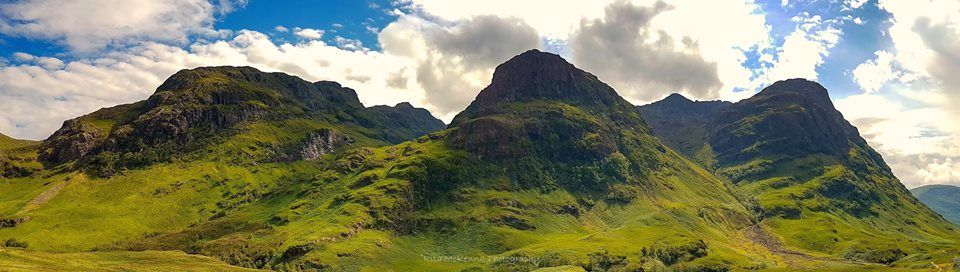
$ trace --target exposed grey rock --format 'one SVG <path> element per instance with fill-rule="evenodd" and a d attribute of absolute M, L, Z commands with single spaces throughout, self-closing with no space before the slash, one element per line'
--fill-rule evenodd
<path fill-rule="evenodd" d="M 298 158 L 304 160 L 313 160 L 319 158 L 324 155 L 329 154 L 336 149 L 350 144 L 355 141 L 351 138 L 330 129 L 324 128 L 317 132 L 312 134 L 304 144 L 304 145 L 299 151 Z"/>

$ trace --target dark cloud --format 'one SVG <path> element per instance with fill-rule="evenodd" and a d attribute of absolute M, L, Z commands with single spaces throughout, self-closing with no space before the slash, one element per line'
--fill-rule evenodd
<path fill-rule="evenodd" d="M 437 27 L 426 30 L 425 42 L 432 50 L 417 66 L 417 80 L 426 92 L 426 100 L 444 114 L 460 111 L 467 106 L 482 86 L 472 86 L 464 81 L 470 74 L 481 73 L 483 78 L 489 78 L 491 70 L 497 65 L 520 53 L 533 48 L 539 48 L 540 42 L 537 32 L 523 21 L 515 18 L 503 18 L 495 16 L 481 16 L 457 22 L 455 27 Z"/>
<path fill-rule="evenodd" d="M 459 27 L 436 29 L 427 33 L 428 43 L 434 44 L 438 50 L 445 55 L 461 57 L 466 69 L 483 69 L 492 67 L 523 51 L 539 47 L 539 38 L 537 32 L 523 21 L 516 18 L 503 18 L 495 16 L 478 16 L 459 23 Z"/>
<path fill-rule="evenodd" d="M 722 84 L 718 76 L 716 63 L 708 63 L 697 52 L 697 44 L 686 36 L 678 46 L 667 33 L 650 29 L 649 24 L 654 17 L 671 7 L 660 1 L 650 7 L 639 7 L 625 1 L 617 1 L 606 8 L 604 19 L 583 20 L 570 41 L 575 63 L 616 88 L 621 94 L 630 99 L 646 101 L 656 99 L 673 92 L 684 92 L 700 99 L 715 99 Z"/>

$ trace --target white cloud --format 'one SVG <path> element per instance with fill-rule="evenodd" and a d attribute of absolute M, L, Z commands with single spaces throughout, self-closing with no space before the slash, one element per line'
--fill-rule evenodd
<path fill-rule="evenodd" d="M 822 64 L 832 48 L 839 42 L 842 32 L 834 25 L 839 22 L 835 20 L 824 20 L 819 16 L 799 16 L 792 19 L 798 23 L 794 31 L 784 38 L 784 44 L 778 49 L 776 60 L 767 67 L 759 69 L 761 75 L 755 82 L 760 85 L 783 79 L 794 78 L 804 78 L 816 81 L 819 75 L 816 69 Z"/>
<path fill-rule="evenodd" d="M 345 38 L 340 36 L 336 36 L 334 41 L 338 47 L 345 50 L 354 51 L 366 51 L 370 50 L 363 46 L 362 42 L 358 40 Z"/>
<path fill-rule="evenodd" d="M 889 81 L 897 77 L 897 73 L 894 71 L 893 62 L 894 57 L 891 53 L 884 51 L 875 52 L 876 57 L 857 66 L 852 72 L 854 79 L 854 81 L 860 85 L 862 89 L 868 93 L 872 93 L 877 91 Z"/>
<path fill-rule="evenodd" d="M 844 7 L 848 9 L 857 9 L 865 4 L 870 0 L 844 0 Z"/>
<path fill-rule="evenodd" d="M 275 27 L 274 26 L 274 31 L 281 32 L 288 32 L 289 30 L 289 29 L 283 26 L 279 25 Z"/>
<path fill-rule="evenodd" d="M 960 186 L 956 173 L 960 172 L 960 146 L 960 129 L 953 124 L 953 119 L 949 113 L 943 109 L 935 106 L 926 106 L 915 108 L 904 107 L 902 98 L 890 98 L 886 95 L 876 94 L 860 94 L 837 100 L 835 104 L 848 120 L 858 127 L 861 133 L 871 146 L 881 153 L 896 175 L 907 187 L 916 187 L 929 184 L 953 183 Z"/>
<path fill-rule="evenodd" d="M 321 39 L 325 31 L 321 30 L 314 29 L 308 28 L 294 28 L 294 35 L 295 35 L 304 39 L 315 40 Z"/>
<path fill-rule="evenodd" d="M 595 74 L 601 79 L 610 84 L 628 99 L 636 101 L 649 101 L 661 98 L 672 92 L 683 92 L 699 98 L 718 99 L 718 89 L 722 86 L 717 74 L 717 64 L 705 61 L 699 54 L 699 46 L 689 38 L 682 39 L 682 43 L 676 44 L 671 36 L 664 31 L 649 28 L 650 22 L 660 14 L 672 8 L 661 1 L 651 7 L 641 7 L 625 2 L 617 2 L 608 6 L 604 19 L 583 20 L 579 28 L 569 40 L 575 63 Z"/>
<path fill-rule="evenodd" d="M 0 34 L 58 41 L 78 52 L 92 52 L 111 45 L 122 45 L 145 40 L 167 42 L 187 43 L 187 36 L 191 34 L 214 36 L 221 34 L 212 29 L 215 13 L 227 12 L 238 6 L 231 1 L 219 1 L 220 5 L 215 5 L 205 0 L 180 0 L 162 1 L 140 0 L 112 0 L 108 1 L 94 0 L 34 0 L 30 1 L 17 1 L 0 4 L 0 17 L 6 17 L 0 23 Z"/>

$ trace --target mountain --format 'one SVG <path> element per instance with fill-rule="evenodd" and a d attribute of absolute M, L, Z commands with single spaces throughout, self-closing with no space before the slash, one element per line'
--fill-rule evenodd
<path fill-rule="evenodd" d="M 928 185 L 912 189 L 911 192 L 915 196 L 922 202 L 935 211 L 940 214 L 946 219 L 956 224 L 960 224 L 960 187 L 948 185 Z"/>
<path fill-rule="evenodd" d="M 658 139 L 658 125 L 670 122 L 645 120 L 645 115 L 598 78 L 555 55 L 531 49 L 497 66 L 490 84 L 446 127 L 409 105 L 362 107 L 351 90 L 331 82 L 308 83 L 291 76 L 237 67 L 215 67 L 181 71 L 169 79 L 146 101 L 101 110 L 71 121 L 43 143 L 29 148 L 45 165 L 30 177 L 0 179 L 0 238 L 9 247 L 27 247 L 0 252 L 0 264 L 15 255 L 14 265 L 42 259 L 61 259 L 82 254 L 83 262 L 115 264 L 165 258 L 183 260 L 182 252 L 207 256 L 234 266 L 291 271 L 558 271 L 715 271 L 781 269 L 871 270 L 888 267 L 926 269 L 933 263 L 945 266 L 957 251 L 956 234 L 939 219 L 922 215 L 893 218 L 905 209 L 923 210 L 889 189 L 881 166 L 838 163 L 829 166 L 844 173 L 843 180 L 809 179 L 799 170 L 795 182 L 772 186 L 756 177 L 784 172 L 763 172 L 734 178 L 732 170 L 758 154 L 775 153 L 777 145 L 757 145 L 764 150 L 740 155 L 713 152 L 749 139 L 721 140 L 713 116 L 730 121 L 736 112 L 719 114 L 740 104 L 715 103 L 717 108 L 690 115 L 705 142 L 698 145 L 716 161 L 707 168 L 670 147 L 672 142 Z M 853 181 L 862 195 L 844 196 L 817 186 L 845 191 Z M 192 259 L 184 263 L 214 267 L 220 263 Z M 803 154 L 785 152 L 776 155 L 795 159 Z M 875 212 L 843 211 L 864 206 Z M 888 248 L 890 244 L 903 245 L 902 253 Z M 803 117 L 812 107 L 794 111 Z M 787 158 L 770 164 L 791 164 Z"/>
<path fill-rule="evenodd" d="M 718 109 L 733 104 L 725 101 L 693 101 L 679 94 L 672 94 L 662 100 L 638 108 L 641 114 L 651 127 L 658 128 L 652 131 L 656 137 L 678 152 L 685 155 L 709 169 L 715 169 L 713 153 L 705 148 L 709 147 L 707 137 L 707 122 Z"/>
<path fill-rule="evenodd" d="M 680 135 L 681 140 L 660 138 L 665 142 L 737 186 L 743 192 L 754 197 L 762 226 L 782 237 L 786 245 L 807 251 L 824 253 L 867 262 L 892 263 L 928 248 L 946 247 L 955 241 L 955 228 L 921 203 L 898 181 L 880 155 L 870 147 L 857 131 L 834 107 L 825 88 L 816 83 L 800 79 L 792 79 L 774 83 L 754 96 L 736 103 L 687 102 L 675 103 L 664 101 L 640 107 L 654 132 L 661 136 Z M 675 117 L 694 119 L 683 122 L 689 125 L 673 126 Z"/>
<path fill-rule="evenodd" d="M 271 135 L 284 137 L 277 146 L 260 150 L 254 160 L 275 160 L 298 156 L 294 149 L 311 145 L 315 137 L 365 139 L 395 143 L 415 138 L 442 128 L 444 124 L 425 110 L 402 104 L 397 107 L 382 107 L 364 108 L 353 90 L 328 81 L 310 82 L 282 73 L 265 73 L 249 67 L 206 67 L 180 71 L 169 78 L 145 101 L 103 109 L 69 121 L 40 145 L 39 159 L 51 166 L 76 161 L 92 166 L 102 174 L 109 174 L 117 170 L 170 160 L 185 151 L 203 149 L 231 136 L 258 129 L 281 129 L 288 124 L 314 131 L 302 131 L 297 135 Z M 325 127 L 340 127 L 332 130 Z"/>

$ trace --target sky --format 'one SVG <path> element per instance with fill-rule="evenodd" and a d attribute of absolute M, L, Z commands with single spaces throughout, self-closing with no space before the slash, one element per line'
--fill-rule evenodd
<path fill-rule="evenodd" d="M 858 0 L 776 1 L 622 0 L 584 1 L 562 0 L 496 0 L 474 1 L 434 0 L 300 0 L 292 1 L 238 0 L 0 0 L 0 133 L 23 139 L 45 139 L 65 121 L 102 108 L 146 99 L 162 81 L 180 69 L 219 65 L 252 66 L 265 71 L 286 72 L 311 81 L 333 80 L 356 90 L 365 106 L 411 102 L 447 122 L 467 105 L 489 81 L 496 65 L 532 47 L 559 54 L 614 87 L 622 96 L 638 105 L 653 102 L 677 91 L 692 99 L 739 101 L 778 80 L 798 77 L 818 81 L 826 87 L 839 110 L 884 157 L 907 188 L 936 183 L 960 185 L 960 122 L 960 48 L 960 0 Z"/>

